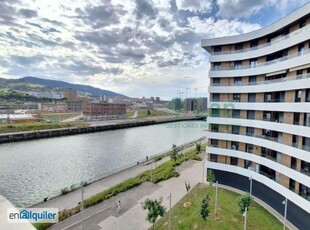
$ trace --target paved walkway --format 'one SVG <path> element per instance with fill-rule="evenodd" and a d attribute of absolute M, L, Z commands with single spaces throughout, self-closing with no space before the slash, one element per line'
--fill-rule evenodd
<path fill-rule="evenodd" d="M 156 199 L 163 198 L 163 205 L 168 208 L 169 202 L 168 196 L 171 191 L 172 195 L 172 206 L 178 202 L 186 193 L 185 182 L 189 182 L 193 188 L 197 183 L 202 181 L 203 177 L 203 161 L 195 161 L 191 160 L 184 163 L 176 169 L 182 174 L 179 177 L 170 179 L 157 184 L 145 183 L 137 187 L 120 194 L 99 204 L 85 210 L 83 214 L 80 213 L 53 226 L 51 229 L 82 229 L 82 225 L 81 220 L 84 215 L 84 229 L 91 230 L 97 230 L 101 229 L 108 230 L 143 230 L 148 229 L 151 225 L 145 220 L 146 212 L 141 207 L 141 203 L 147 198 Z M 122 209 L 120 213 L 117 213 L 116 204 L 117 200 L 120 200 L 122 204 Z M 204 158 L 205 154 L 200 155 Z"/>
<path fill-rule="evenodd" d="M 132 167 L 111 175 L 88 185 L 88 186 L 84 187 L 84 199 L 88 198 L 98 193 L 108 189 L 126 180 L 136 176 L 141 173 L 151 169 L 152 164 L 141 163 L 141 164 Z M 51 199 L 46 202 L 37 204 L 30 207 L 41 208 L 57 208 L 61 211 L 62 210 L 71 208 L 76 206 L 81 200 L 81 189 L 77 189 L 65 195 L 59 196 Z M 154 167 L 155 166 L 159 165 L 171 159 L 170 157 L 166 157 L 154 163 Z M 185 152 L 196 147 L 193 145 L 181 151 L 181 152 Z M 207 140 L 203 140 L 203 144 L 204 142 Z"/>

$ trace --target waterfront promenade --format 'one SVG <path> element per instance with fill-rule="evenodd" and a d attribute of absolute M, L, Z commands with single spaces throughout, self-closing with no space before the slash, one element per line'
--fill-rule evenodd
<path fill-rule="evenodd" d="M 136 176 L 141 173 L 151 169 L 152 165 L 152 158 L 147 162 L 143 162 L 139 164 L 116 173 L 110 175 L 104 178 L 94 182 L 84 187 L 84 200 L 98 193 L 108 189 L 126 180 Z M 64 195 L 58 196 L 47 201 L 31 206 L 37 208 L 43 207 L 50 208 L 58 208 L 60 211 L 74 207 L 81 201 L 81 189 L 77 189 Z M 153 167 L 158 166 L 166 161 L 170 160 L 170 156 L 166 157 L 153 163 Z M 181 154 L 191 149 L 195 148 L 194 142 L 185 147 L 181 152 Z M 205 143 L 207 140 L 203 139 L 200 143 Z"/>

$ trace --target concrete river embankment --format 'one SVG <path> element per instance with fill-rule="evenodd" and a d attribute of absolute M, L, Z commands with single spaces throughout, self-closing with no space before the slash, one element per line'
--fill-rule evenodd
<path fill-rule="evenodd" d="M 108 123 L 98 122 L 92 125 L 84 127 L 73 127 L 53 129 L 33 131 L 20 132 L 12 133 L 6 133 L 0 134 L 0 144 L 3 143 L 22 141 L 37 139 L 55 137 L 81 134 L 86 133 L 90 133 L 103 131 L 120 129 L 158 124 L 172 122 L 185 121 L 202 120 L 198 117 L 172 117 L 166 118 L 162 117 L 164 118 L 139 120 L 135 120 L 115 121 L 118 123 L 111 123 L 111 121 Z"/>

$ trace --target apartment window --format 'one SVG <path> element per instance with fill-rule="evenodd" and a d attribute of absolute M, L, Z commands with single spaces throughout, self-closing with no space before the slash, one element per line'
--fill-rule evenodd
<path fill-rule="evenodd" d="M 233 96 L 233 102 L 240 102 L 241 96 L 241 94 L 239 93 L 234 93 Z"/>
<path fill-rule="evenodd" d="M 232 117 L 235 118 L 240 118 L 240 110 L 233 110 L 232 113 Z"/>
<path fill-rule="evenodd" d="M 310 138 L 304 137 L 303 136 L 302 146 L 303 144 L 302 148 L 307 151 L 310 151 Z"/>
<path fill-rule="evenodd" d="M 304 113 L 304 120 L 303 125 L 305 126 L 310 127 L 310 113 Z"/>
<path fill-rule="evenodd" d="M 232 141 L 231 144 L 231 149 L 234 150 L 238 150 L 239 148 L 239 143 L 237 142 Z"/>
<path fill-rule="evenodd" d="M 246 160 L 244 160 L 244 168 L 248 168 L 252 166 L 252 161 Z"/>
<path fill-rule="evenodd" d="M 212 81 L 213 81 L 213 85 L 220 85 L 221 79 L 222 78 L 213 78 Z"/>
<path fill-rule="evenodd" d="M 310 188 L 300 183 L 299 186 L 299 195 L 308 200 L 310 200 Z"/>
<path fill-rule="evenodd" d="M 292 137 L 292 146 L 294 147 L 298 147 L 298 136 L 294 135 Z"/>
<path fill-rule="evenodd" d="M 258 46 L 258 40 L 255 40 L 250 42 L 250 47 L 253 48 Z"/>
<path fill-rule="evenodd" d="M 239 43 L 235 44 L 235 50 L 242 50 L 243 48 L 243 43 Z"/>
<path fill-rule="evenodd" d="M 218 147 L 218 139 L 211 139 L 211 146 L 214 147 Z"/>
<path fill-rule="evenodd" d="M 251 144 L 246 144 L 246 152 L 251 153 L 253 153 L 253 145 Z"/>
<path fill-rule="evenodd" d="M 300 113 L 294 113 L 293 124 L 295 125 L 299 125 L 300 115 Z"/>
<path fill-rule="evenodd" d="M 309 162 L 301 161 L 301 172 L 305 173 L 310 175 L 310 163 Z"/>
<path fill-rule="evenodd" d="M 218 155 L 214 154 L 210 154 L 210 161 L 213 162 L 217 162 L 218 160 Z"/>
<path fill-rule="evenodd" d="M 230 157 L 230 165 L 234 165 L 237 166 L 238 164 L 238 158 L 234 157 Z"/>
<path fill-rule="evenodd" d="M 305 26 L 306 24 L 306 20 L 305 19 L 301 19 L 299 23 L 299 28 L 301 28 Z"/>
<path fill-rule="evenodd" d="M 249 76 L 249 84 L 251 85 L 256 83 L 256 78 L 258 77 L 254 76 Z"/>
<path fill-rule="evenodd" d="M 212 117 L 219 117 L 219 115 L 220 109 L 216 108 L 213 108 L 212 111 Z"/>
<path fill-rule="evenodd" d="M 214 53 L 218 53 L 222 51 L 222 47 L 220 46 L 215 46 L 214 49 Z"/>
<path fill-rule="evenodd" d="M 248 96 L 248 102 L 256 102 L 256 93 L 249 93 Z"/>
<path fill-rule="evenodd" d="M 217 71 L 221 69 L 221 63 L 220 62 L 216 62 L 215 64 L 214 62 L 214 70 Z"/>
<path fill-rule="evenodd" d="M 294 180 L 290 178 L 289 183 L 289 188 L 291 191 L 295 191 L 295 180 Z"/>
<path fill-rule="evenodd" d="M 249 136 L 254 136 L 254 128 L 252 127 L 247 127 L 246 130 L 246 135 Z"/>
<path fill-rule="evenodd" d="M 234 69 L 237 70 L 242 69 L 242 61 L 235 61 L 234 64 Z"/>
<path fill-rule="evenodd" d="M 211 124 L 211 132 L 219 132 L 219 125 L 217 124 Z"/>
<path fill-rule="evenodd" d="M 295 102 L 301 102 L 301 95 L 302 91 L 300 90 L 296 90 L 295 93 Z"/>
<path fill-rule="evenodd" d="M 305 102 L 310 102 L 310 89 L 307 89 L 306 91 L 306 95 Z"/>
<path fill-rule="evenodd" d="M 252 58 L 249 62 L 250 66 L 250 68 L 255 68 L 257 65 L 257 58 L 253 59 Z"/>
<path fill-rule="evenodd" d="M 234 85 L 241 85 L 242 81 L 242 78 L 240 77 L 235 77 L 234 80 Z"/>
<path fill-rule="evenodd" d="M 298 54 L 301 55 L 304 53 L 304 44 L 299 44 L 298 47 Z"/>
<path fill-rule="evenodd" d="M 220 94 L 218 93 L 212 93 L 212 101 L 215 102 L 219 102 L 220 100 Z"/>
<path fill-rule="evenodd" d="M 303 74 L 303 70 L 297 70 L 297 74 L 296 72 L 297 76 L 298 76 Z"/>
<path fill-rule="evenodd" d="M 232 134 L 239 134 L 240 130 L 240 126 L 232 126 Z"/>
<path fill-rule="evenodd" d="M 297 165 L 297 159 L 293 157 L 291 157 L 291 167 L 292 169 L 296 169 Z"/>
<path fill-rule="evenodd" d="M 255 111 L 253 110 L 248 110 L 247 113 L 247 119 L 255 119 Z"/>

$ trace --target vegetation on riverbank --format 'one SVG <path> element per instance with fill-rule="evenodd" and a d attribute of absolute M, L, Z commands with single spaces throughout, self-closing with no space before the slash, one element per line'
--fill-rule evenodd
<path fill-rule="evenodd" d="M 75 127 L 78 125 L 75 123 L 57 123 L 39 122 L 29 122 L 25 123 L 18 123 L 4 124 L 0 124 L 0 133 L 22 132 L 27 131 L 32 131 L 48 129 L 53 129 L 71 127 Z"/>
<path fill-rule="evenodd" d="M 174 114 L 167 112 L 163 110 L 149 109 L 150 110 L 144 109 L 140 109 L 142 110 L 138 110 L 138 114 L 137 119 L 147 118 L 149 117 L 153 117 L 170 116 Z M 135 111 L 136 110 L 130 110 L 132 111 L 127 111 L 126 114 L 127 118 L 131 118 L 133 115 Z"/>
<path fill-rule="evenodd" d="M 201 159 L 197 154 L 196 149 L 191 149 L 185 153 L 175 161 L 170 160 L 160 165 L 151 171 L 152 170 L 148 170 L 115 186 L 110 188 L 91 197 L 84 200 L 84 207 L 87 208 L 95 205 L 118 194 L 119 193 L 124 192 L 143 183 L 147 181 L 157 183 L 161 181 L 166 180 L 170 178 L 179 176 L 179 173 L 175 171 L 175 167 L 190 159 Z M 79 212 L 80 212 L 80 205 L 77 205 L 76 207 L 59 212 L 59 221 L 61 221 Z M 39 230 L 44 230 L 54 225 L 50 223 L 37 223 L 33 225 Z M 166 156 L 170 151 L 162 155 Z M 203 147 L 207 144 L 202 144 Z"/>
<path fill-rule="evenodd" d="M 215 188 L 201 183 L 196 186 L 172 208 L 171 215 L 171 223 L 172 229 L 184 230 L 191 229 L 243 229 L 243 215 L 239 211 L 239 207 L 237 201 L 238 194 L 221 188 L 218 189 L 218 210 L 216 215 L 214 211 L 215 205 Z M 260 230 L 266 229 L 275 230 L 279 230 L 283 228 L 283 225 L 269 212 L 257 203 L 253 202 L 249 211 L 247 214 L 247 229 Z M 201 203 L 208 193 L 210 198 L 209 208 L 210 212 L 206 221 L 203 221 L 199 211 L 200 211 Z M 169 215 L 168 213 L 156 222 L 156 230 L 162 230 L 167 229 L 169 220 Z M 189 204 L 191 205 L 184 205 Z"/>

